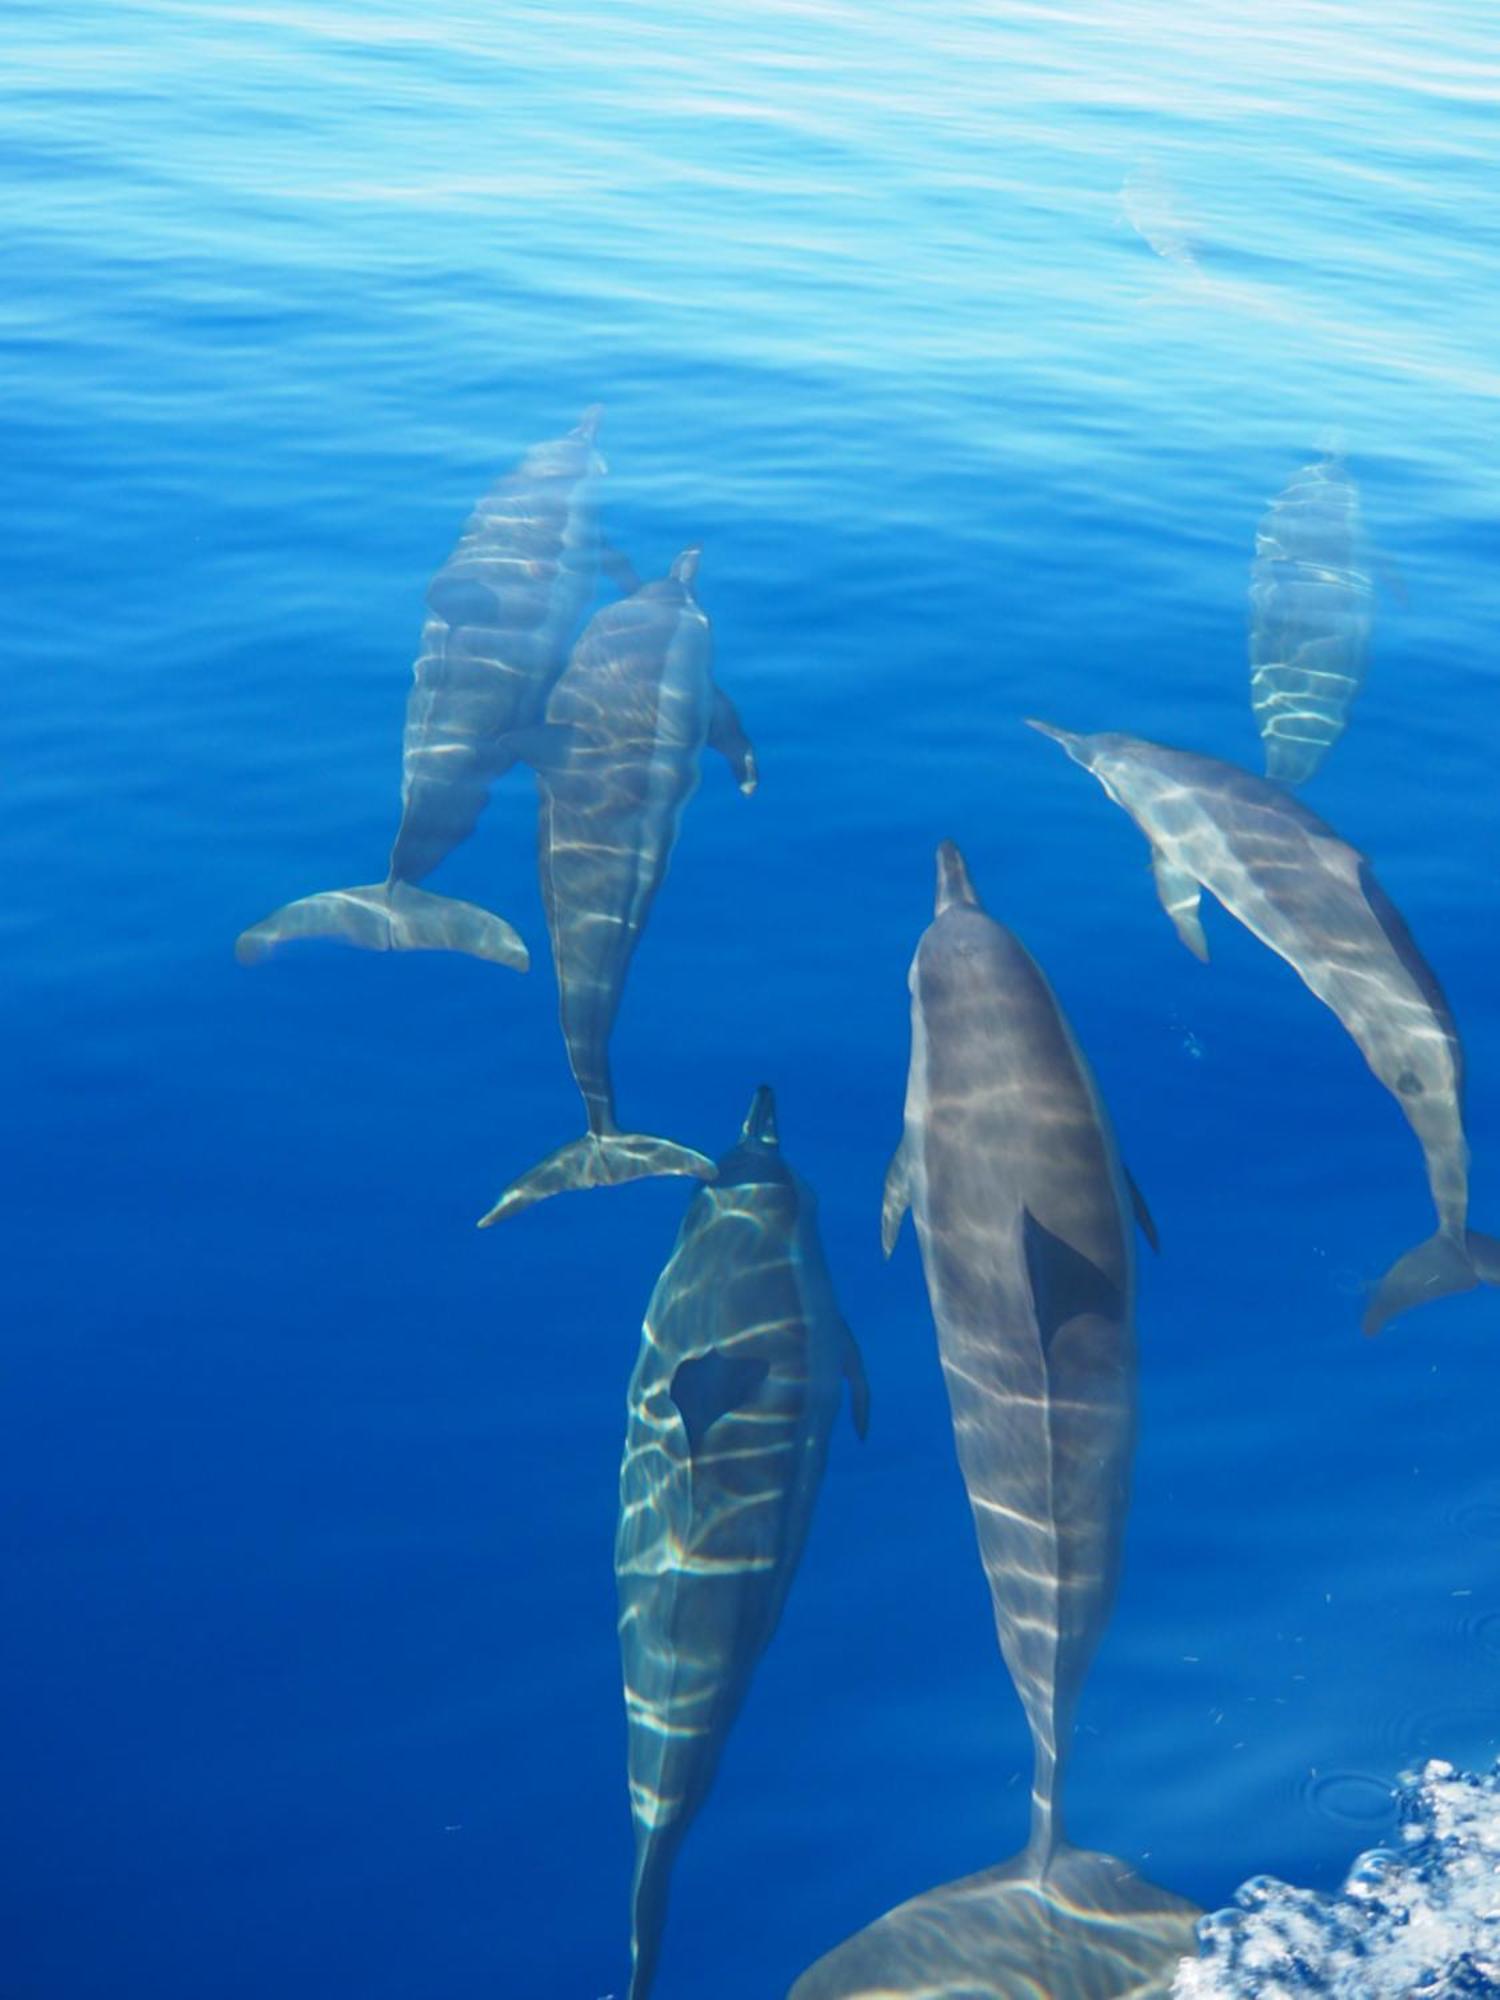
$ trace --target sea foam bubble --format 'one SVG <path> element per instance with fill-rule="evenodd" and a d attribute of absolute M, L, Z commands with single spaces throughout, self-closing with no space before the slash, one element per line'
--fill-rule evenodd
<path fill-rule="evenodd" d="M 1220 1996 L 1251 1996 L 1263 2000 L 1313 1993 L 1346 2000 L 1396 2000 L 1396 1995 L 1448 2000 L 1448 1996 L 1500 1995 L 1500 1762 L 1488 1777 L 1461 1772 L 1436 1759 L 1402 1780 L 1397 1831 L 1390 1844 L 1360 1854 L 1340 1891 L 1329 1897 L 1260 1875 L 1241 1886 L 1233 1907 L 1206 1916 L 1199 1925 L 1201 1958 L 1181 1964 L 1172 1991 L 1175 2000 L 1220 2000 Z"/>

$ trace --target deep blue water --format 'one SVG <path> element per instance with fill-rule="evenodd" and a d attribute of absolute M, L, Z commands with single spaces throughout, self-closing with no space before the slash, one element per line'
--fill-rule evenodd
<path fill-rule="evenodd" d="M 910 949 L 930 913 L 933 845 L 959 838 L 989 905 L 1047 966 L 1164 1236 L 1140 1293 L 1142 1423 L 1124 1588 L 1085 1694 L 1068 1804 L 1073 1829 L 1211 1907 L 1256 1869 L 1327 1888 L 1390 1822 L 1382 1787 L 1426 1754 L 1480 1769 L 1499 1750 L 1500 1474 L 1495 1427 L 1500 1298 L 1475 1292 L 1360 1340 L 1361 1287 L 1431 1227 L 1417 1146 L 1336 1021 L 1248 933 L 1210 912 L 1213 963 L 1194 963 L 1160 914 L 1136 831 L 1019 718 L 1032 711 L 1257 762 L 1244 656 L 1247 571 L 1263 506 L 1337 430 L 1385 565 L 1368 689 L 1309 801 L 1370 856 L 1444 982 L 1467 1041 L 1475 1223 L 1500 1228 L 1500 994 L 1496 988 L 1497 274 L 1493 20 L 1484 4 L 1159 6 L 552 5 L 15 5 L 11 7 L 0 142 L 10 245 L 0 310 L 7 458 L 1 564 L 11 648 L 3 759 L 7 1544 L 0 1990 L 7 2000 L 622 1993 L 630 1848 L 611 1559 L 626 1376 L 689 1190 L 670 1180 L 556 1201 L 482 1236 L 472 1223 L 512 1176 L 576 1130 L 536 886 L 533 790 L 517 771 L 439 883 L 505 913 L 533 944 L 534 971 L 311 947 L 237 967 L 234 934 L 287 897 L 378 875 L 395 822 L 401 718 L 426 587 L 477 494 L 527 446 L 604 402 L 608 527 L 647 574 L 697 540 L 720 672 L 758 745 L 763 785 L 747 802 L 712 762 L 634 970 L 614 1049 L 624 1118 L 721 1152 L 762 1077 L 777 1086 L 786 1152 L 821 1195 L 826 1250 L 875 1395 L 866 1445 L 841 1420 L 806 1561 L 678 1873 L 659 1995 L 761 2000 L 892 1902 L 1009 1855 L 1023 1840 L 1027 1739 L 993 1637 L 913 1243 L 879 1257 L 880 1178 L 901 1122 Z M 1157 255 L 1121 215 L 1122 184 L 1152 175 L 1192 260 Z"/>

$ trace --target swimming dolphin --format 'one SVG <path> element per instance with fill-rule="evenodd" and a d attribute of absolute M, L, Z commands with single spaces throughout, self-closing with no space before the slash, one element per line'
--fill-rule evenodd
<path fill-rule="evenodd" d="M 634 952 L 669 864 L 683 809 L 700 784 L 700 752 L 707 743 L 725 755 L 746 795 L 758 783 L 754 754 L 729 698 L 713 684 L 710 623 L 691 592 L 700 552 L 691 548 L 678 557 L 667 576 L 600 610 L 585 630 L 549 699 L 544 723 L 511 741 L 536 766 L 540 795 L 538 847 L 541 884 L 559 989 L 561 1023 L 570 1065 L 586 1108 L 588 1131 L 513 1183 L 479 1224 L 483 1228 L 561 1191 L 664 1174 L 712 1176 L 712 1162 L 695 1151 L 646 1134 L 622 1133 L 616 1125 L 607 1047 Z"/>
<path fill-rule="evenodd" d="M 1145 1882 L 1115 1857 L 1075 1849 L 1064 1838 L 1060 1796 L 1076 1702 L 1116 1594 L 1135 1429 L 1134 1255 L 1131 1208 L 1154 1241 L 1154 1231 L 1121 1163 L 1100 1091 L 1043 974 L 1019 940 L 984 912 L 956 846 L 939 848 L 936 911 L 911 964 L 911 1048 L 903 1136 L 886 1177 L 881 1242 L 890 1255 L 908 1206 L 913 1212 L 963 1472 L 1003 1655 L 1026 1712 L 1035 1754 L 1029 1842 L 1014 1861 L 904 1904 L 821 1960 L 792 1989 L 796 2000 L 904 1994 L 1100 1996 L 1143 1992 L 1142 1971 L 1166 1976 L 1192 1944 L 1193 1907 Z"/>
<path fill-rule="evenodd" d="M 1462 1117 L 1463 1053 L 1456 1026 L 1436 978 L 1364 857 L 1313 812 L 1278 786 L 1218 760 L 1119 734 L 1076 735 L 1034 719 L 1029 725 L 1057 740 L 1132 817 L 1150 842 L 1158 895 L 1185 945 L 1201 960 L 1209 956 L 1198 908 L 1203 887 L 1263 943 L 1285 960 L 1343 1024 L 1379 1080 L 1392 1092 L 1422 1146 L 1439 1228 L 1433 1236 L 1397 1261 L 1377 1285 L 1362 1321 L 1368 1335 L 1415 1304 L 1500 1279 L 1500 1241 L 1467 1228 L 1468 1152 Z"/>
<path fill-rule="evenodd" d="M 235 950 L 242 963 L 260 959 L 290 937 L 331 937 L 373 950 L 451 949 L 525 970 L 526 946 L 508 923 L 477 906 L 415 887 L 474 830 L 494 782 L 515 761 L 506 739 L 537 719 L 596 585 L 601 556 L 593 489 L 606 467 L 594 443 L 602 409 L 593 405 L 567 436 L 537 446 L 480 501 L 452 555 L 428 588 L 428 611 L 408 704 L 403 747 L 403 808 L 385 882 L 313 895 L 283 907 L 241 934 Z"/>
<path fill-rule="evenodd" d="M 1374 587 L 1361 561 L 1358 490 L 1339 455 L 1332 454 L 1298 472 L 1260 521 L 1251 573 L 1249 640 L 1252 706 L 1265 747 L 1267 776 L 1295 785 L 1313 776 L 1347 726 L 1350 710 L 1366 678 Z"/>
<path fill-rule="evenodd" d="M 738 1145 L 719 1162 L 716 1182 L 695 1194 L 647 1310 L 639 1358 L 631 1381 L 616 1555 L 631 1800 L 635 1834 L 630 2000 L 644 2000 L 653 1982 L 665 1916 L 670 1872 L 687 1828 L 709 1790 L 722 1748 L 780 1614 L 806 1538 L 844 1378 L 849 1381 L 856 1429 L 865 1435 L 869 1398 L 859 1351 L 840 1313 L 819 1239 L 814 1196 L 779 1154 L 773 1094 L 763 1086 L 753 1099 Z"/>

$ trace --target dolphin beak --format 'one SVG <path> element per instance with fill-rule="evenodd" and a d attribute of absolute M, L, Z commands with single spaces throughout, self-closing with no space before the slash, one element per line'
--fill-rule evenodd
<path fill-rule="evenodd" d="M 742 1140 L 757 1140 L 772 1146 L 778 1144 L 778 1135 L 774 1094 L 770 1086 L 762 1084 L 756 1091 L 742 1128 Z"/>
<path fill-rule="evenodd" d="M 1069 732 L 1040 719 L 1027 717 L 1026 725 L 1047 737 L 1060 743 L 1073 760 L 1087 767 L 1090 760 L 1084 747 L 1085 739 L 1076 733 Z"/>
<path fill-rule="evenodd" d="M 963 856 L 954 842 L 944 841 L 937 850 L 937 876 L 934 915 L 939 916 L 953 906 L 981 907 Z"/>

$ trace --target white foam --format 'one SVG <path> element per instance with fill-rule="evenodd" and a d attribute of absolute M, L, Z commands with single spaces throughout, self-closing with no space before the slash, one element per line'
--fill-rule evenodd
<path fill-rule="evenodd" d="M 1174 2000 L 1219 2000 L 1219 1996 L 1253 1996 L 1258 2000 L 1313 1993 L 1348 2000 L 1449 2000 L 1450 1996 L 1500 1995 L 1500 1763 L 1489 1777 L 1458 1772 L 1446 1762 L 1430 1761 L 1419 1776 L 1402 1781 L 1399 1833 L 1390 1847 L 1369 1850 L 1356 1860 L 1340 1892 L 1330 1897 L 1258 1876 L 1241 1886 L 1234 1906 L 1205 1917 L 1199 1927 L 1202 1958 L 1182 1963 L 1173 1986 Z"/>

